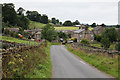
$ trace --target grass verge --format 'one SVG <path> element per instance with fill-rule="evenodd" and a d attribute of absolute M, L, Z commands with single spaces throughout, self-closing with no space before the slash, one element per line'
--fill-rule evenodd
<path fill-rule="evenodd" d="M 74 54 L 78 56 L 89 64 L 93 65 L 94 66 L 100 70 L 113 76 L 117 78 L 118 78 L 118 56 L 117 56 L 114 58 L 107 57 L 102 55 L 93 54 L 87 53 L 81 50 L 70 47 L 72 46 L 68 44 L 66 45 L 68 50 Z"/>
<path fill-rule="evenodd" d="M 40 47 L 35 49 L 32 49 L 21 53 L 6 55 L 7 56 L 3 56 L 3 65 L 2 63 L 3 69 L 2 69 L 3 71 L 3 78 L 51 78 L 52 72 L 52 68 L 50 56 L 50 45 L 52 45 L 48 42 L 46 43 L 42 43 Z"/>

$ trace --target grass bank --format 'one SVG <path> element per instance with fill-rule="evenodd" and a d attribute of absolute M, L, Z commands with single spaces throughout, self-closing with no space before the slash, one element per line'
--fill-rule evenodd
<path fill-rule="evenodd" d="M 32 45 L 37 44 L 35 45 L 40 44 L 38 42 L 30 41 L 23 40 L 16 38 L 4 36 L 0 36 L 1 39 L 6 41 L 19 43 L 27 44 Z"/>
<path fill-rule="evenodd" d="M 51 78 L 52 72 L 52 66 L 50 56 L 50 48 L 51 44 L 48 42 L 46 43 L 42 43 L 40 47 L 36 49 L 32 49 L 21 53 L 14 54 L 3 56 L 3 70 L 2 68 L 3 72 L 3 78 Z"/>
<path fill-rule="evenodd" d="M 115 57 L 117 58 L 112 58 L 100 55 L 87 53 L 81 50 L 70 47 L 72 46 L 68 44 L 66 45 L 68 50 L 74 54 L 78 56 L 85 61 L 90 64 L 94 66 L 100 70 L 113 76 L 117 78 L 118 78 L 118 56 Z"/>

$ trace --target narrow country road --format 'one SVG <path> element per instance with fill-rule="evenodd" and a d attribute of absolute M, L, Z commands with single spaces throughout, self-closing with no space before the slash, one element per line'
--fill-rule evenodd
<path fill-rule="evenodd" d="M 81 60 L 77 57 L 68 51 L 66 49 L 63 45 L 58 46 L 54 45 L 52 45 L 51 48 L 51 56 L 53 68 L 53 78 L 111 78 L 109 77 L 103 73 L 96 69 L 92 67 L 83 61 Z"/>

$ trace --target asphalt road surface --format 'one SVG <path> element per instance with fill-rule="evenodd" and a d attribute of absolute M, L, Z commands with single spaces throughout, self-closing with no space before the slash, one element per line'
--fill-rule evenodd
<path fill-rule="evenodd" d="M 102 72 L 101 72 L 95 68 L 94 68 L 80 59 L 79 58 L 68 51 L 66 50 L 65 46 L 61 45 L 60 46 L 52 45 L 51 48 L 51 56 L 53 68 L 53 78 L 111 78 L 105 74 Z"/>

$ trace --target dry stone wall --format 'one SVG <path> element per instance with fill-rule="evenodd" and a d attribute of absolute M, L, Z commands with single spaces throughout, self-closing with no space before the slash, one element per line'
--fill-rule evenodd
<path fill-rule="evenodd" d="M 113 58 L 114 57 L 117 55 L 120 55 L 120 52 L 119 52 L 115 50 L 106 50 L 96 47 L 88 45 L 80 44 L 76 43 L 72 43 L 71 45 L 73 48 L 77 48 L 81 50 L 85 51 L 89 53 L 98 54 L 111 57 Z"/>

